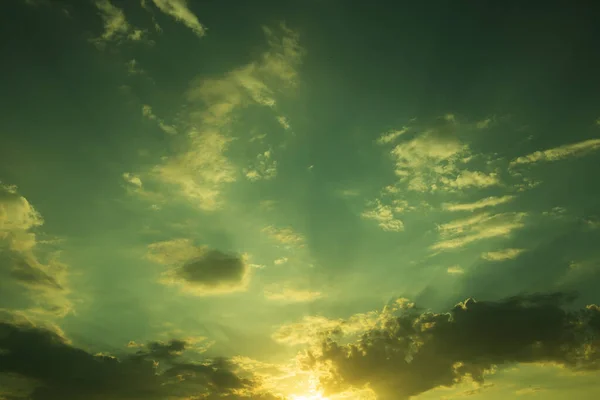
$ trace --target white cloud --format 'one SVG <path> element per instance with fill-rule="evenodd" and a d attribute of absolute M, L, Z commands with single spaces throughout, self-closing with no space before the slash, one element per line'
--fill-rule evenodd
<path fill-rule="evenodd" d="M 384 231 L 395 232 L 399 232 L 404 230 L 404 226 L 403 222 L 395 217 L 394 211 L 391 206 L 387 205 L 381 203 L 380 200 L 376 200 L 374 203 L 372 208 L 365 211 L 360 215 L 366 219 L 371 219 L 377 222 L 379 227 Z"/>
<path fill-rule="evenodd" d="M 480 209 L 489 207 L 493 207 L 499 205 L 512 201 L 515 197 L 511 195 L 504 195 L 506 196 L 496 197 L 492 196 L 470 203 L 444 203 L 443 206 L 444 209 L 450 211 L 474 211 Z"/>
<path fill-rule="evenodd" d="M 457 220 L 438 226 L 438 230 L 442 239 L 430 247 L 434 250 L 447 250 L 460 248 L 477 241 L 498 237 L 505 237 L 511 234 L 513 231 L 524 227 L 523 219 L 526 217 L 527 213 L 513 213 L 492 214 L 486 213 L 479 214 L 468 218 Z"/>
<path fill-rule="evenodd" d="M 533 164 L 539 162 L 548 162 L 560 160 L 571 157 L 581 157 L 599 149 L 600 149 L 600 139 L 591 139 L 584 141 L 565 145 L 541 151 L 537 151 L 527 155 L 519 157 L 510 162 L 510 166 L 512 167 L 525 164 Z"/>
<path fill-rule="evenodd" d="M 501 261 L 510 259 L 514 259 L 516 258 L 525 251 L 525 249 L 515 248 L 508 248 L 498 251 L 493 251 L 484 253 L 480 256 L 484 259 L 490 261 Z"/>
<path fill-rule="evenodd" d="M 172 17 L 176 20 L 182 23 L 193 31 L 197 35 L 201 37 L 206 34 L 206 28 L 201 24 L 196 16 L 189 9 L 187 0 L 152 0 L 156 7 L 166 14 Z"/>

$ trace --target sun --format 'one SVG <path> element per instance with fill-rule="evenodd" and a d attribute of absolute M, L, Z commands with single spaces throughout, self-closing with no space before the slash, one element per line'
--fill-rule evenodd
<path fill-rule="evenodd" d="M 293 395 L 291 396 L 291 400 L 329 400 L 328 398 L 318 393 L 317 394 L 303 395 Z"/>

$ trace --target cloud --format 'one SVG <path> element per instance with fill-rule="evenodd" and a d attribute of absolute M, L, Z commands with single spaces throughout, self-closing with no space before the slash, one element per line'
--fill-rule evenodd
<path fill-rule="evenodd" d="M 291 228 L 277 228 L 273 226 L 267 226 L 261 230 L 268 235 L 272 239 L 282 244 L 290 246 L 291 245 L 300 246 L 300 247 L 304 245 L 305 240 L 303 236 L 297 233 Z"/>
<path fill-rule="evenodd" d="M 393 142 L 400 136 L 408 132 L 408 128 L 405 127 L 399 130 L 393 130 L 386 133 L 381 136 L 377 139 L 377 144 L 383 145 L 392 143 Z"/>
<path fill-rule="evenodd" d="M 286 130 L 287 130 L 291 129 L 291 126 L 288 120 L 285 116 L 279 116 L 276 118 L 279 124 Z"/>
<path fill-rule="evenodd" d="M 206 29 L 199 21 L 197 17 L 193 14 L 189 8 L 186 0 L 152 0 L 156 7 L 164 13 L 170 16 L 176 20 L 182 23 L 193 31 L 197 35 L 202 38 L 206 33 Z"/>
<path fill-rule="evenodd" d="M 215 78 L 198 77 L 192 81 L 186 94 L 189 103 L 186 112 L 186 124 L 189 130 L 177 146 L 183 150 L 165 159 L 150 172 L 151 177 L 166 187 L 178 188 L 181 196 L 205 211 L 215 211 L 222 208 L 224 203 L 222 192 L 226 186 L 238 180 L 240 172 L 244 172 L 251 179 L 269 179 L 275 176 L 276 166 L 270 151 L 263 152 L 245 171 L 228 157 L 231 143 L 235 140 L 239 140 L 247 132 L 235 132 L 233 122 L 242 117 L 241 112 L 251 106 L 272 108 L 276 103 L 276 96 L 287 88 L 293 88 L 297 82 L 297 67 L 301 60 L 302 51 L 295 33 L 283 25 L 279 29 L 282 37 L 276 36 L 275 31 L 265 28 L 269 48 L 260 59 Z"/>
<path fill-rule="evenodd" d="M 205 360 L 201 362 L 188 362 L 180 356 L 187 348 L 187 342 L 174 340 L 167 343 L 151 342 L 142 350 L 134 354 L 125 354 L 118 357 L 100 354 L 95 355 L 71 345 L 61 336 L 50 330 L 30 325 L 0 322 L 0 363 L 2 372 L 31 382 L 28 394 L 19 394 L 18 390 L 24 387 L 3 387 L 10 399 L 21 400 L 29 399 L 38 400 L 113 399 L 117 400 L 146 399 L 180 399 L 196 397 L 205 399 L 226 398 L 233 400 L 252 399 L 275 400 L 275 396 L 262 392 L 258 381 L 250 377 L 243 377 L 237 374 L 232 363 L 224 359 Z"/>
<path fill-rule="evenodd" d="M 464 269 L 457 265 L 455 265 L 447 268 L 447 273 L 453 275 L 460 275 L 464 274 Z"/>
<path fill-rule="evenodd" d="M 282 258 L 275 259 L 274 262 L 275 265 L 281 265 L 286 263 L 290 260 L 286 257 L 280 257 Z"/>
<path fill-rule="evenodd" d="M 265 297 L 269 300 L 281 302 L 290 303 L 310 302 L 318 299 L 324 297 L 323 293 L 316 291 L 294 289 L 287 287 L 279 287 L 276 285 L 264 291 Z"/>
<path fill-rule="evenodd" d="M 177 239 L 175 240 L 155 243 L 148 246 L 147 258 L 155 262 L 172 267 L 162 276 L 161 283 L 180 286 L 186 292 L 200 296 L 228 293 L 245 290 L 250 279 L 250 266 L 247 262 L 246 257 L 230 254 L 203 246 L 194 246 L 188 239 Z"/>
<path fill-rule="evenodd" d="M 484 213 L 478 214 L 472 217 L 457 220 L 438 226 L 438 230 L 442 239 L 430 247 L 434 250 L 447 250 L 460 248 L 477 241 L 498 237 L 504 237 L 509 235 L 513 231 L 525 227 L 522 221 L 528 214 L 522 213 L 511 212 L 509 213 L 494 214 Z"/>
<path fill-rule="evenodd" d="M 301 321 L 282 325 L 272 334 L 272 338 L 277 342 L 291 346 L 303 345 L 308 344 L 315 345 L 319 345 L 321 340 L 328 337 L 343 335 L 350 338 L 359 336 L 379 326 L 384 326 L 397 311 L 414 307 L 413 303 L 404 298 L 397 298 L 392 301 L 380 311 L 372 311 L 364 313 L 357 313 L 346 319 L 332 319 L 321 316 L 304 316 Z"/>
<path fill-rule="evenodd" d="M 146 32 L 132 27 L 127 21 L 123 10 L 113 5 L 110 0 L 95 0 L 94 3 L 104 23 L 104 31 L 101 36 L 92 41 L 97 45 L 102 46 L 111 41 L 119 42 L 124 40 L 139 41 L 143 40 Z"/>
<path fill-rule="evenodd" d="M 59 260 L 59 252 L 45 249 L 48 245 L 52 245 L 51 241 L 44 243 L 39 241 L 35 230 L 44 224 L 44 220 L 40 214 L 27 199 L 18 193 L 16 186 L 2 185 L 0 182 L 0 274 L 8 274 L 0 280 L 9 278 L 29 289 L 30 293 L 29 301 L 33 301 L 33 309 L 55 315 L 62 316 L 69 312 L 72 306 L 68 298 L 69 291 L 67 285 L 67 266 Z"/>
<path fill-rule="evenodd" d="M 516 258 L 525 251 L 525 249 L 513 248 L 509 248 L 498 251 L 486 252 L 481 255 L 482 258 L 489 261 L 501 261 L 510 259 L 514 259 Z"/>
<path fill-rule="evenodd" d="M 403 222 L 395 217 L 394 210 L 391 206 L 382 204 L 380 200 L 376 200 L 373 204 L 372 208 L 365 211 L 360 215 L 366 219 L 370 219 L 376 221 L 381 229 L 385 231 L 392 232 L 399 232 L 404 230 L 404 226 Z"/>
<path fill-rule="evenodd" d="M 572 300 L 572 296 L 556 293 L 518 296 L 495 302 L 467 299 L 446 313 L 421 312 L 416 308 L 402 308 L 394 317 L 366 332 L 356 341 L 344 344 L 341 337 L 328 336 L 322 341 L 320 347 L 309 351 L 304 360 L 306 367 L 324 370 L 321 383 L 327 395 L 352 387 L 371 387 L 381 400 L 404 400 L 441 386 L 450 386 L 467 379 L 482 383 L 487 373 L 496 367 L 516 363 L 551 362 L 578 370 L 598 370 L 600 366 L 600 343 L 594 339 L 600 332 L 600 313 L 596 306 L 568 312 L 562 307 Z"/>
<path fill-rule="evenodd" d="M 156 121 L 160 128 L 166 133 L 170 135 L 174 135 L 177 134 L 177 130 L 174 126 L 166 124 L 163 120 L 157 117 L 154 113 L 151 106 L 147 105 L 142 105 L 142 115 L 150 120 Z"/>
<path fill-rule="evenodd" d="M 573 157 L 581 157 L 599 149 L 600 149 L 600 139 L 591 139 L 584 141 L 565 145 L 541 151 L 537 151 L 527 155 L 519 157 L 511 161 L 509 165 L 510 167 L 514 167 L 518 165 L 533 164 L 540 162 L 551 162 Z"/>
<path fill-rule="evenodd" d="M 470 203 L 444 203 L 442 207 L 446 210 L 451 211 L 473 211 L 484 208 L 497 206 L 512 201 L 515 197 L 511 195 L 504 195 L 506 196 L 496 197 L 492 196 Z"/>
<path fill-rule="evenodd" d="M 464 189 L 472 187 L 479 188 L 484 188 L 492 186 L 499 185 L 500 181 L 497 173 L 492 173 L 486 174 L 479 171 L 461 171 L 456 178 L 441 177 L 440 181 L 449 188 L 460 189 Z"/>
<path fill-rule="evenodd" d="M 255 165 L 251 168 L 244 169 L 244 172 L 247 179 L 251 181 L 265 180 L 269 180 L 275 178 L 277 174 L 277 161 L 271 159 L 272 153 L 270 149 L 265 152 L 258 154 Z"/>

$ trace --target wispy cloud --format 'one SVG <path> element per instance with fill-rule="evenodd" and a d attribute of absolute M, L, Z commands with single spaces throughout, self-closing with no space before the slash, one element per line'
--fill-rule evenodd
<path fill-rule="evenodd" d="M 513 231 L 524 227 L 523 219 L 528 215 L 525 213 L 520 213 L 513 212 L 509 213 L 493 214 L 485 213 L 479 214 L 472 217 L 457 220 L 438 226 L 438 230 L 442 239 L 430 247 L 434 250 L 447 250 L 460 248 L 477 241 L 498 237 L 505 237 L 511 234 Z"/>
<path fill-rule="evenodd" d="M 93 40 L 94 43 L 99 46 L 104 46 L 106 43 L 111 41 L 118 42 L 125 40 L 136 41 L 140 41 L 145 39 L 146 32 L 142 30 L 135 28 L 128 22 L 122 9 L 119 8 L 112 4 L 110 0 L 95 0 L 94 3 L 104 23 L 104 31 L 101 36 Z"/>
<path fill-rule="evenodd" d="M 450 211 L 473 211 L 484 208 L 491 207 L 507 203 L 513 200 L 516 196 L 508 195 L 497 197 L 491 196 L 474 202 L 468 203 L 444 203 L 443 206 L 444 209 Z"/>
<path fill-rule="evenodd" d="M 178 188 L 181 195 L 204 211 L 214 211 L 219 209 L 225 204 L 222 193 L 225 186 L 238 180 L 242 173 L 250 180 L 272 179 L 276 173 L 276 165 L 270 150 L 265 151 L 247 166 L 243 167 L 229 157 L 228 152 L 233 141 L 245 137 L 243 132 L 235 132 L 232 122 L 239 116 L 239 112 L 251 105 L 256 105 L 271 108 L 276 104 L 276 94 L 285 88 L 295 86 L 297 79 L 297 67 L 303 53 L 295 33 L 283 25 L 279 28 L 283 37 L 278 37 L 275 31 L 265 28 L 269 48 L 259 60 L 236 69 L 216 78 L 200 78 L 193 80 L 186 94 L 189 105 L 187 109 L 187 121 L 188 131 L 180 146 L 184 150 L 165 159 L 151 171 L 151 177 L 159 181 L 162 185 Z"/>
<path fill-rule="evenodd" d="M 261 230 L 268 235 L 272 239 L 284 245 L 288 245 L 301 246 L 304 244 L 304 237 L 296 232 L 290 228 L 277 228 L 270 225 Z"/>
<path fill-rule="evenodd" d="M 513 167 L 518 165 L 533 164 L 540 162 L 551 162 L 573 157 L 581 157 L 599 149 L 600 149 L 600 139 L 590 139 L 577 143 L 567 144 L 557 147 L 541 151 L 537 151 L 527 155 L 519 157 L 510 162 L 510 166 Z"/>
<path fill-rule="evenodd" d="M 525 249 L 515 248 L 509 248 L 501 250 L 483 253 L 481 256 L 484 259 L 490 261 L 501 261 L 510 259 L 514 259 L 516 258 L 525 251 Z"/>
<path fill-rule="evenodd" d="M 204 36 L 207 30 L 200 22 L 197 17 L 189 8 L 187 0 L 152 0 L 156 7 L 169 16 L 182 23 L 200 37 Z"/>
<path fill-rule="evenodd" d="M 264 294 L 267 299 L 280 302 L 293 303 L 306 302 L 310 302 L 318 299 L 324 297 L 324 294 L 318 291 L 305 290 L 295 289 L 287 287 L 280 287 L 277 285 L 269 288 L 264 291 Z"/>
<path fill-rule="evenodd" d="M 174 135 L 177 134 L 177 130 L 175 126 L 169 125 L 165 123 L 163 119 L 157 117 L 150 105 L 142 105 L 142 115 L 152 121 L 154 121 L 157 123 L 161 130 L 170 135 Z"/>
<path fill-rule="evenodd" d="M 460 275 L 464 274 L 464 269 L 457 265 L 452 266 L 447 268 L 447 273 L 453 275 Z"/>

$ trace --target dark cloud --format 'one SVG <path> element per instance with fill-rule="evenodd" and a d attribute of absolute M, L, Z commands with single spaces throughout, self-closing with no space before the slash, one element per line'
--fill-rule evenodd
<path fill-rule="evenodd" d="M 185 263 L 183 266 L 176 270 L 176 276 L 191 285 L 214 287 L 240 284 L 248 271 L 248 267 L 241 257 L 212 249 L 207 249 L 198 257 Z"/>
<path fill-rule="evenodd" d="M 105 355 L 94 355 L 68 344 L 63 337 L 52 331 L 32 326 L 0 322 L 0 376 L 8 374 L 36 382 L 31 394 L 19 396 L 8 391 L 16 399 L 47 400 L 82 400 L 107 399 L 120 400 L 163 399 L 194 398 L 209 399 L 224 398 L 232 400 L 251 399 L 277 399 L 268 394 L 258 392 L 257 382 L 250 378 L 239 376 L 227 361 L 219 359 L 200 363 L 185 362 L 178 356 L 186 347 L 186 343 L 175 339 L 167 343 L 150 342 L 146 351 L 118 358 Z"/>
<path fill-rule="evenodd" d="M 575 296 L 557 293 L 512 297 L 498 302 L 477 301 L 471 298 L 459 304 L 447 313 L 437 314 L 408 309 L 390 319 L 381 327 L 366 332 L 356 343 L 342 344 L 333 337 L 323 342 L 319 351 L 308 352 L 307 365 L 312 366 L 328 361 L 332 363 L 331 377 L 322 381 L 324 387 L 331 392 L 369 384 L 381 400 L 391 399 L 396 400 L 407 399 L 439 386 L 450 386 L 469 375 L 476 381 L 483 382 L 485 373 L 495 366 L 512 363 L 551 362 L 579 370 L 600 370 L 600 309 L 594 305 L 581 310 L 568 311 L 564 308 Z"/>

